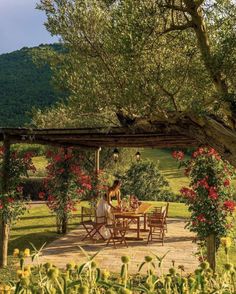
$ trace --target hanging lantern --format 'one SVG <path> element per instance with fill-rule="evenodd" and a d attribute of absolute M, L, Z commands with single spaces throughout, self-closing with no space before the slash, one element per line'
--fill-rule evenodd
<path fill-rule="evenodd" d="M 117 148 L 115 148 L 113 152 L 113 158 L 116 163 L 119 157 L 119 152 Z"/>
<path fill-rule="evenodd" d="M 137 161 L 140 161 L 141 157 L 140 151 L 139 153 L 138 151 L 135 155 Z"/>

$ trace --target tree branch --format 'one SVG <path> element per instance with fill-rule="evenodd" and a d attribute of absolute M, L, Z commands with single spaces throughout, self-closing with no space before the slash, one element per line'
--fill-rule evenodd
<path fill-rule="evenodd" d="M 162 5 L 159 7 L 164 8 L 171 9 L 177 11 L 184 12 L 188 12 L 188 9 L 187 8 L 175 5 L 165 4 L 166 5 Z"/>
<path fill-rule="evenodd" d="M 176 111 L 179 111 L 177 104 L 175 100 L 174 94 L 171 93 L 167 90 L 157 81 L 157 83 L 159 87 L 164 93 L 165 94 L 170 97 Z"/>
<path fill-rule="evenodd" d="M 193 24 L 192 21 L 190 21 L 186 23 L 181 25 L 172 25 L 168 28 L 161 32 L 161 35 L 168 33 L 172 31 L 181 31 L 185 30 L 189 28 L 193 28 Z"/>

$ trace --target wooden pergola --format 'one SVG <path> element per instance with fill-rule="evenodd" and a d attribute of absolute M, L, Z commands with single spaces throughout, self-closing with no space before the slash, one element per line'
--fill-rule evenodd
<path fill-rule="evenodd" d="M 2 173 L 2 195 L 6 194 L 8 191 L 9 175 L 10 153 L 10 148 L 11 144 L 20 143 L 49 145 L 59 147 L 65 147 L 74 146 L 82 148 L 91 149 L 95 151 L 95 155 L 96 169 L 99 170 L 99 152 L 102 147 L 140 147 L 158 148 L 175 147 L 180 148 L 193 146 L 197 147 L 200 143 L 193 137 L 189 137 L 169 129 L 165 124 L 160 123 L 153 129 L 139 126 L 135 127 L 115 127 L 81 128 L 47 129 L 19 128 L 0 128 L 0 141 L 3 141 L 4 148 L 5 152 L 4 153 Z M 1 266 L 7 266 L 8 244 L 8 232 L 9 230 L 8 225 L 2 218 L 1 223 L 1 228 L 0 259 Z"/>

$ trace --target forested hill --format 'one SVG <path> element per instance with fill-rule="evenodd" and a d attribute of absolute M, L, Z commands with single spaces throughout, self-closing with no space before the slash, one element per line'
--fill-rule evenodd
<path fill-rule="evenodd" d="M 20 50 L 9 53 L 0 55 L 0 127 L 17 127 L 24 126 L 24 124 L 30 122 L 31 116 L 31 111 L 32 107 L 43 108 L 50 106 L 59 100 L 59 94 L 53 88 L 51 84 L 51 73 L 48 66 L 38 68 L 33 62 L 31 56 L 31 48 L 23 48 Z"/>

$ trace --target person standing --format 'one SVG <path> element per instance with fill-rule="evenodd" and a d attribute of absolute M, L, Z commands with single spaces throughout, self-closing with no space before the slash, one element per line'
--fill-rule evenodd
<path fill-rule="evenodd" d="M 116 207 L 112 205 L 112 201 L 113 199 L 117 200 L 118 206 L 119 208 L 121 205 L 121 195 L 120 197 L 121 193 L 120 192 L 121 182 L 120 180 L 116 180 L 114 181 L 112 186 L 108 188 L 107 199 L 108 204 L 114 209 L 116 209 Z"/>

